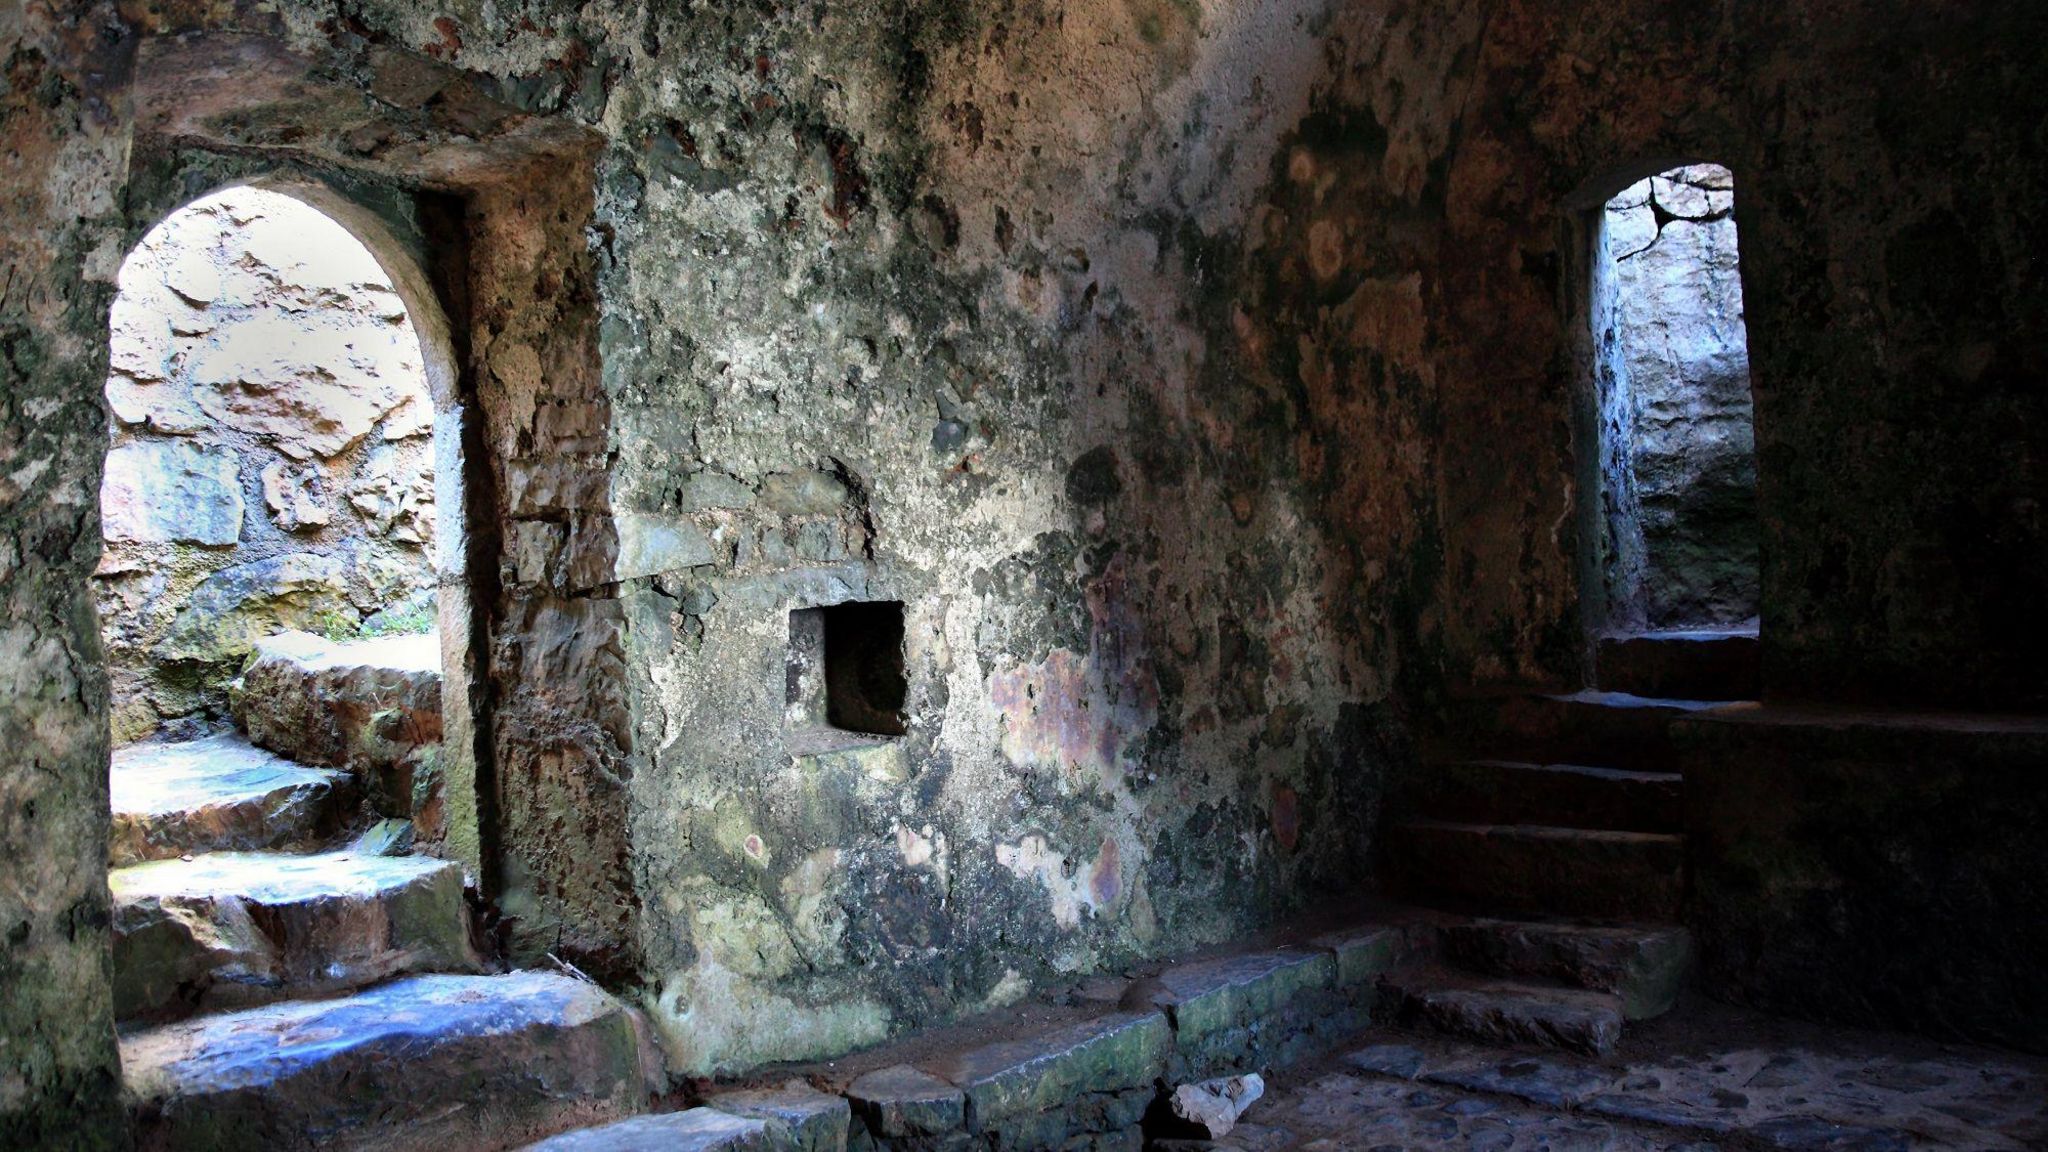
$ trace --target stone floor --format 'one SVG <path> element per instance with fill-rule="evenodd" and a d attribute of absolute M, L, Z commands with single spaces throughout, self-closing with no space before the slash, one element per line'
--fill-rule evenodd
<path fill-rule="evenodd" d="M 1234 1132 L 1213 1147 L 1256 1152 L 1388 1152 L 1405 1149 L 1535 1150 L 1615 1149 L 1973 1150 L 2048 1148 L 2048 1059 L 1885 1034 L 1821 1027 L 1694 1001 L 1669 1021 L 1652 1023 L 1627 1040 L 1616 1060 L 1602 1063 L 1550 1053 L 1504 1051 L 1423 1035 L 1377 1033 L 1338 1056 L 1282 1074 Z"/>

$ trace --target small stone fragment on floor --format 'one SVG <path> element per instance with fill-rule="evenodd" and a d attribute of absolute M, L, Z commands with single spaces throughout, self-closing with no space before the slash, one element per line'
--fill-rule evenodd
<path fill-rule="evenodd" d="M 1262 1077 L 1254 1073 L 1181 1085 L 1176 1088 L 1171 1101 L 1172 1111 L 1176 1118 L 1200 1128 L 1212 1139 L 1221 1138 L 1233 1130 L 1244 1111 L 1264 1095 L 1264 1082 Z"/>

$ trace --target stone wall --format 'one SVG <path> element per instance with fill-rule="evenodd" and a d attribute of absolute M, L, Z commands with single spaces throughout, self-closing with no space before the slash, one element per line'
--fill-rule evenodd
<path fill-rule="evenodd" d="M 1594 283 L 1603 436 L 1603 490 L 1608 500 L 1603 546 L 1608 550 L 1605 627 L 1626 629 L 1738 624 L 1758 615 L 1756 473 L 1747 347 L 1742 315 L 1732 173 L 1717 165 L 1693 165 L 1637 182 L 1606 204 Z"/>
<path fill-rule="evenodd" d="M 1767 694 L 1978 708 L 2040 708 L 2048 698 L 2048 667 L 2038 659 L 2048 614 L 2035 590 L 2048 581 L 2048 526 L 2043 523 L 2043 313 L 2035 295 L 2004 287 L 2026 281 L 2043 224 L 2019 206 L 2048 176 L 2025 130 L 2042 108 L 2037 65 L 2018 50 L 2048 19 L 2027 5 L 1895 4 L 1730 12 L 1651 5 L 1474 5 L 1446 8 L 1437 24 L 1487 11 L 1484 27 L 1445 50 L 1462 54 L 1457 149 L 1436 152 L 1445 228 L 1431 283 L 1443 411 L 1447 659 L 1457 679 L 1577 685 L 1585 667 L 1578 542 L 1588 528 L 1574 430 L 1598 424 L 1571 407 L 1591 375 L 1586 296 L 1591 212 L 1633 182 L 1690 160 L 1715 160 L 1734 172 L 1757 452 L 1761 622 Z M 1886 58 L 1913 63 L 1874 81 Z"/>
<path fill-rule="evenodd" d="M 428 631 L 434 623 L 432 404 L 426 385 L 418 336 L 390 279 L 359 241 L 315 208 L 277 192 L 239 186 L 193 201 L 154 227 L 123 263 L 113 310 L 108 404 L 114 420 L 101 497 L 104 548 L 95 586 L 113 685 L 116 742 L 150 736 L 166 723 L 201 724 L 226 718 L 225 690 L 260 637 L 290 626 L 343 638 L 362 632 Z"/>
<path fill-rule="evenodd" d="M 1245 933 L 1282 911 L 1366 879 L 1381 780 L 1405 753 L 1406 715 L 1453 681 L 1567 682 L 1581 650 L 1573 415 L 1586 306 L 1576 214 L 1689 156 L 1720 158 L 1736 172 L 1756 394 L 1766 660 L 1788 689 L 2040 696 L 2040 307 L 2026 275 L 2046 173 L 2025 135 L 2039 119 L 2041 18 L 2019 4 L 1689 9 L 1658 2 L 924 4 L 369 3 L 153 7 L 141 67 L 93 59 L 113 14 L 12 55 L 9 265 L 52 278 L 3 300 L 10 336 L 0 539 L 11 541 L 5 620 L 25 686 L 1 712 L 18 753 L 2 846 L 33 895 L 6 895 L 24 978 L 7 982 L 6 1116 L 20 1130 L 113 1083 L 95 956 L 105 937 L 97 826 L 105 703 L 84 595 L 104 440 L 98 352 L 115 256 L 128 77 L 142 94 L 134 156 L 205 147 L 417 205 L 425 264 L 455 328 L 474 579 L 479 859 L 516 958 L 552 952 L 643 994 L 683 1070 L 823 1054 L 1022 995 L 1033 982 Z M 822 749 L 787 732 L 790 612 L 856 599 L 904 605 L 907 736 Z"/>
<path fill-rule="evenodd" d="M 1948 715 L 1904 725 L 1857 713 L 1767 708 L 1681 722 L 1674 736 L 1685 768 L 1690 927 L 1701 948 L 1703 984 L 1714 997 L 1780 1012 L 1867 1027 L 1900 1028 L 2048 1053 L 2048 993 L 2038 976 L 2048 947 L 2048 877 L 2037 843 L 2048 806 L 2040 769 L 2048 760 L 2048 722 Z"/>
<path fill-rule="evenodd" d="M 90 593 L 90 576 L 100 547 L 95 495 L 105 451 L 106 323 L 121 247 L 117 194 L 125 178 L 128 101 L 101 78 L 122 74 L 134 48 L 106 6 L 62 20 L 35 6 L 0 6 L 0 136 L 0 441 L 0 745 L 9 751 L 0 765 L 0 1147 L 114 1150 L 127 1146 L 109 972 L 108 683 Z"/>

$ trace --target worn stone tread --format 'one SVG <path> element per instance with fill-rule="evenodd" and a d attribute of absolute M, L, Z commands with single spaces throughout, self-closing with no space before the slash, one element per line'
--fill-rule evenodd
<path fill-rule="evenodd" d="M 1656 697 L 1672 697 L 1705 700 L 1749 700 L 1759 696 L 1761 648 L 1755 628 L 1739 629 L 1666 630 L 1601 637 L 1596 648 L 1596 678 L 1601 689 Z"/>
<path fill-rule="evenodd" d="M 371 801 L 385 815 L 411 817 L 432 804 L 414 793 L 422 759 L 443 737 L 440 637 L 431 634 L 395 636 L 337 643 L 305 632 L 288 631 L 257 641 L 253 659 L 229 690 L 233 713 L 253 743 L 304 763 L 346 767 L 357 775 Z"/>
<path fill-rule="evenodd" d="M 1174 1035 L 1164 1014 L 1157 1012 L 1120 1013 L 1059 1028 L 1040 1036 L 998 1042 L 927 1062 L 924 1069 L 950 1082 L 965 1094 L 967 1128 L 975 1132 L 1007 1117 L 1064 1108 L 1079 1096 L 1148 1089 L 1165 1074 Z"/>
<path fill-rule="evenodd" d="M 295 764 L 231 734 L 187 742 L 133 744 L 114 750 L 109 780 L 113 818 L 110 860 L 115 867 L 195 853 L 228 850 L 260 850 L 310 841 L 339 821 L 334 799 L 351 782 L 347 772 Z"/>
<path fill-rule="evenodd" d="M 1408 819 L 1389 828 L 1390 864 L 1398 882 L 1419 898 L 1437 897 L 1478 904 L 1491 912 L 1586 917 L 1618 921 L 1676 921 L 1680 916 L 1684 838 L 1678 835 L 1529 825 L 1487 825 Z"/>
<path fill-rule="evenodd" d="M 1438 747 L 1439 756 L 1454 750 L 1462 756 L 1652 771 L 1670 770 L 1678 762 L 1670 730 L 1674 722 L 1734 706 L 1725 701 L 1656 698 L 1590 689 L 1569 694 L 1491 693 L 1468 696 L 1452 702 L 1449 747 Z"/>
<path fill-rule="evenodd" d="M 1683 777 L 1677 773 L 1636 771 L 1571 764 L 1543 764 L 1511 760 L 1481 759 L 1444 761 L 1422 765 L 1404 788 L 1408 806 L 1416 815 L 1448 821 L 1474 823 L 1514 823 L 1624 831 L 1677 832 L 1682 828 Z"/>
<path fill-rule="evenodd" d="M 768 1152 L 776 1147 L 769 1125 L 762 1119 L 741 1117 L 705 1106 L 680 1112 L 636 1117 L 601 1126 L 568 1132 L 526 1146 L 525 1152 Z"/>
<path fill-rule="evenodd" d="M 769 1122 L 771 1133 L 788 1144 L 790 1152 L 845 1152 L 850 1131 L 851 1113 L 849 1101 L 840 1096 L 822 1092 L 804 1081 L 793 1079 L 778 1087 L 712 1091 L 706 1101 L 707 1106 L 738 1117 Z"/>
<path fill-rule="evenodd" d="M 404 972 L 474 969 L 478 962 L 469 944 L 461 868 L 450 862 L 423 857 L 366 855 L 343 851 L 306 855 L 218 852 L 186 859 L 155 861 L 113 870 L 108 877 L 114 904 L 113 964 L 117 1016 L 124 1019 L 176 1017 L 200 1007 L 238 1007 L 290 995 L 319 995 L 360 986 Z"/>
<path fill-rule="evenodd" d="M 1626 1020 L 1648 1019 L 1669 1010 L 1693 972 L 1694 950 L 1690 932 L 1677 925 L 1589 925 L 1536 921 L 1475 918 L 1446 923 L 1437 928 L 1438 949 L 1444 961 L 1481 975 L 1510 978 L 1530 978 L 1620 996 Z"/>
<path fill-rule="evenodd" d="M 1548 1047 L 1600 1057 L 1610 1055 L 1620 1038 L 1624 1019 L 1621 998 L 1607 993 L 1422 970 L 1401 975 L 1390 980 L 1390 988 L 1399 999 L 1401 1016 L 1448 1034 L 1491 1043 Z"/>
<path fill-rule="evenodd" d="M 498 976 L 436 975 L 409 977 L 334 1000 L 287 1002 L 134 1032 L 121 1040 L 121 1060 L 134 1110 L 138 1146 L 166 1152 L 264 1150 L 494 1152 L 573 1128 L 609 1122 L 641 1111 L 648 1100 L 646 1050 L 633 1011 L 591 984 L 548 973 L 519 972 Z"/>

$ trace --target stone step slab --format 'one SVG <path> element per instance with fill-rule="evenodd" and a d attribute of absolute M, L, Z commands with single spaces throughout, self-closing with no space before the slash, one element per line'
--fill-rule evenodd
<path fill-rule="evenodd" d="M 1170 1072 L 1177 1082 L 1293 1064 L 1366 1022 L 1371 1009 L 1338 986 L 1338 954 L 1321 948 L 1253 953 L 1176 965 L 1158 974 L 1148 1001 L 1168 1013 L 1174 1034 L 1175 1060 Z"/>
<path fill-rule="evenodd" d="M 1365 1006 L 1369 1011 L 1379 977 L 1406 963 L 1433 944 L 1433 938 L 1427 930 L 1404 925 L 1367 925 L 1321 935 L 1311 941 L 1312 946 L 1328 951 L 1334 958 L 1334 987 L 1351 1004 Z"/>
<path fill-rule="evenodd" d="M 1639 772 L 1600 767 L 1493 760 L 1457 760 L 1420 764 L 1402 786 L 1401 806 L 1414 815 L 1455 822 L 1494 824 L 1516 823 L 1624 831 L 1677 832 L 1682 829 L 1683 777 L 1675 773 Z"/>
<path fill-rule="evenodd" d="M 852 1113 L 847 1099 L 820 1091 L 804 1081 L 792 1079 L 779 1087 L 714 1091 L 707 1096 L 706 1106 L 737 1117 L 766 1122 L 777 1145 L 795 1152 L 846 1152 Z"/>
<path fill-rule="evenodd" d="M 1388 828 L 1388 866 L 1395 883 L 1421 902 L 1448 902 L 1498 914 L 1579 917 L 1621 922 L 1673 922 L 1680 918 L 1682 896 L 1683 836 L 1527 825 L 1485 825 L 1411 819 Z"/>
<path fill-rule="evenodd" d="M 958 1087 L 964 1096 L 964 1126 L 968 1132 L 1006 1148 L 1064 1147 L 1071 1139 L 1120 1133 L 1135 1127 L 1155 1098 L 1167 1071 L 1174 1036 L 1163 1012 L 1118 1013 L 1064 1027 L 1039 1036 L 991 1044 L 927 1062 L 923 1069 Z"/>
<path fill-rule="evenodd" d="M 958 1134 L 965 1136 L 965 1094 L 948 1080 L 908 1065 L 895 1065 L 863 1074 L 852 1082 L 845 1091 L 853 1114 L 871 1138 L 884 1141 Z"/>
<path fill-rule="evenodd" d="M 1636 635 L 1603 637 L 1597 644 L 1595 681 L 1602 690 L 1643 696 L 1703 700 L 1755 700 L 1761 691 L 1761 650 L 1756 631 L 1748 630 L 1661 631 Z"/>
<path fill-rule="evenodd" d="M 1671 730 L 1675 722 L 1728 706 L 1726 702 L 1642 697 L 1623 693 L 1590 690 L 1569 694 L 1507 693 L 1478 695 L 1454 700 L 1448 708 L 1446 730 L 1431 759 L 1496 758 L 1525 762 L 1569 764 L 1643 771 L 1671 771 L 1679 764 Z"/>
<path fill-rule="evenodd" d="M 1388 983 L 1399 1020 L 1410 1025 L 1424 1025 L 1446 1034 L 1491 1044 L 1538 1046 L 1604 1058 L 1611 1055 L 1620 1039 L 1624 1016 L 1621 998 L 1604 993 L 1427 971 L 1399 975 Z"/>
<path fill-rule="evenodd" d="M 787 1145 L 777 1141 L 767 1122 L 704 1107 L 673 1113 L 637 1117 L 602 1126 L 561 1134 L 527 1146 L 524 1152 L 783 1152 Z"/>
<path fill-rule="evenodd" d="M 137 1146 L 157 1152 L 391 1152 L 422 1148 L 440 1152 L 497 1152 L 571 1129 L 608 1123 L 645 1110 L 655 1058 L 634 1012 L 593 985 L 550 973 L 520 972 L 497 976 L 435 975 L 404 978 L 336 1000 L 287 1002 L 134 1032 L 121 1039 L 121 1058 L 132 1107 Z"/>
<path fill-rule="evenodd" d="M 115 867 L 212 851 L 248 851 L 307 845 L 338 829 L 351 778 L 345 772 L 296 764 L 230 734 L 187 742 L 133 744 L 114 750 L 110 772 L 112 827 L 109 862 Z"/>
<path fill-rule="evenodd" d="M 432 780 L 421 770 L 442 739 L 441 656 L 438 635 L 404 635 L 336 643 L 302 631 L 287 631 L 257 641 L 251 662 L 230 689 L 230 703 L 237 721 L 253 743 L 305 764 L 350 768 L 364 782 L 377 809 L 385 815 L 406 818 L 431 815 L 431 796 L 415 796 L 415 785 Z"/>
<path fill-rule="evenodd" d="M 1536 980 L 1614 995 L 1621 999 L 1625 1020 L 1642 1020 L 1661 1015 L 1672 1007 L 1694 973 L 1695 954 L 1691 934 L 1677 925 L 1603 926 L 1491 919 L 1474 919 L 1443 924 L 1437 930 L 1438 952 L 1445 963 L 1482 975 Z"/>
<path fill-rule="evenodd" d="M 201 1009 L 242 1007 L 284 997 L 332 994 L 407 972 L 475 969 L 478 960 L 470 947 L 461 868 L 454 863 L 421 857 L 391 857 L 334 852 L 300 856 L 269 853 L 218 853 L 117 868 L 108 875 L 114 904 L 113 965 L 116 1015 L 123 1020 L 171 1020 Z"/>

